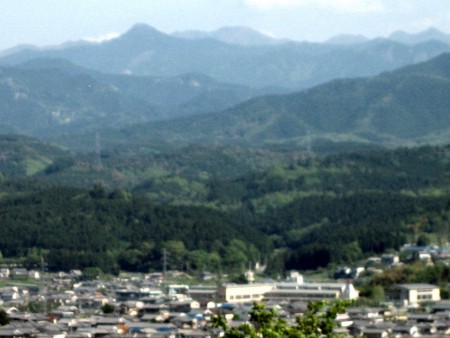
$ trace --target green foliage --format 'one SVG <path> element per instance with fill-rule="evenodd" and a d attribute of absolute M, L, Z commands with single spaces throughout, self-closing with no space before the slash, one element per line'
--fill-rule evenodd
<path fill-rule="evenodd" d="M 52 165 L 63 157 L 68 156 L 68 152 L 59 147 L 42 142 L 30 137 L 15 135 L 0 135 L 0 158 L 2 159 L 0 162 L 0 168 L 1 176 L 12 177 L 29 177 L 34 175 Z"/>
<path fill-rule="evenodd" d="M 375 276 L 372 280 L 371 284 L 381 286 L 385 288 L 390 287 L 395 284 L 410 283 L 426 283 L 438 285 L 447 286 L 450 276 L 450 267 L 441 263 L 437 263 L 432 266 L 428 266 L 420 262 L 413 264 L 409 264 L 384 271 L 383 273 Z"/>
<path fill-rule="evenodd" d="M 82 275 L 84 280 L 94 280 L 100 277 L 103 272 L 100 267 L 85 267 L 82 271 Z"/>
<path fill-rule="evenodd" d="M 105 314 L 110 314 L 114 313 L 116 309 L 114 305 L 108 303 L 104 304 L 101 308 L 101 311 Z"/>
<path fill-rule="evenodd" d="M 272 168 L 226 179 L 215 177 L 224 174 L 214 165 L 215 157 L 210 152 L 217 149 L 191 147 L 186 156 L 179 152 L 142 157 L 140 162 L 136 156 L 130 163 L 120 160 L 114 168 L 113 154 L 104 163 L 103 171 L 114 174 L 135 168 L 137 174 L 147 163 L 161 164 L 171 175 L 154 179 L 151 184 L 135 189 L 155 198 L 151 200 L 120 188 L 110 189 L 111 181 L 93 180 L 73 171 L 74 180 L 84 179 L 90 190 L 52 186 L 40 180 L 27 181 L 7 179 L 0 184 L 0 244 L 5 258 L 26 257 L 27 267 L 39 264 L 43 256 L 51 269 L 99 267 L 104 271 L 117 273 L 119 269 L 144 272 L 161 269 L 162 248 L 168 249 L 168 267 L 193 272 L 198 269 L 217 271 L 223 269 L 238 274 L 250 264 L 267 260 L 269 273 L 275 276 L 282 274 L 284 269 L 312 269 L 332 263 L 350 263 L 367 255 L 397 248 L 407 241 L 428 240 L 445 242 L 449 235 L 448 195 L 450 184 L 448 173 L 450 147 L 428 147 L 336 155 L 323 158 L 300 159 L 287 165 L 279 165 L 298 152 L 245 150 L 240 148 L 221 148 L 218 157 L 228 154 L 226 158 L 238 162 L 249 154 L 246 170 L 250 170 L 250 160 L 262 161 L 253 166 Z M 50 173 L 50 177 L 72 171 L 72 167 Z M 7 142 L 32 142 L 28 140 L 13 139 Z M 210 162 L 207 167 L 201 164 L 203 159 Z M 174 205 L 165 205 L 169 199 Z M 196 155 L 189 160 L 190 153 Z"/>
<path fill-rule="evenodd" d="M 235 267 L 235 261 L 225 259 L 227 247 L 236 248 L 245 255 L 245 265 L 249 261 L 255 262 L 260 255 L 259 250 L 266 250 L 268 241 L 260 232 L 252 227 L 250 223 L 242 223 L 231 215 L 198 207 L 155 206 L 146 199 L 131 195 L 131 198 L 113 198 L 100 186 L 96 186 L 90 191 L 58 187 L 29 193 L 0 201 L 0 243 L 4 257 L 28 257 L 29 264 L 38 264 L 43 256 L 51 270 L 65 270 L 95 267 L 109 273 L 118 273 L 119 268 L 144 272 L 161 268 L 162 248 L 168 251 L 168 262 L 171 269 L 189 270 L 195 266 L 214 271 Z"/>
<path fill-rule="evenodd" d="M 371 292 L 370 299 L 375 302 L 378 303 L 384 302 L 385 300 L 385 293 L 384 288 L 380 285 L 374 285 L 371 290 Z"/>
<path fill-rule="evenodd" d="M 335 318 L 340 313 L 344 313 L 349 303 L 341 301 L 331 303 L 323 302 L 312 302 L 308 304 L 308 310 L 301 316 L 297 317 L 295 325 L 288 325 L 287 321 L 281 318 L 275 309 L 267 309 L 264 305 L 255 303 L 250 313 L 249 323 L 243 324 L 237 328 L 230 327 L 223 317 L 219 316 L 213 317 L 212 323 L 214 327 L 223 329 L 225 338 L 251 337 L 255 338 L 259 337 L 268 338 L 296 337 L 300 338 L 307 337 L 311 338 L 318 337 L 335 337 L 336 335 L 333 331 L 336 327 Z"/>
<path fill-rule="evenodd" d="M 421 234 L 418 238 L 417 241 L 417 245 L 420 246 L 428 246 L 430 244 L 430 240 L 429 236 L 425 234 Z"/>
<path fill-rule="evenodd" d="M 8 315 L 4 309 L 0 309 L 0 326 L 3 326 L 9 324 L 10 320 Z"/>
<path fill-rule="evenodd" d="M 33 301 L 29 301 L 18 306 L 20 311 L 35 313 L 49 313 L 60 306 L 60 302 L 53 300 L 49 299 L 51 300 Z"/>

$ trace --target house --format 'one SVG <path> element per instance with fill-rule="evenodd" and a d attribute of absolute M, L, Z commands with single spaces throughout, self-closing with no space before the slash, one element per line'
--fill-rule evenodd
<path fill-rule="evenodd" d="M 161 303 L 157 304 L 145 304 L 139 308 L 138 312 L 138 316 L 142 316 L 148 314 L 159 314 L 164 312 L 168 312 L 169 308 L 169 306 L 168 304 L 164 304 Z"/>
<path fill-rule="evenodd" d="M 38 280 L 40 279 L 40 272 L 36 270 L 31 270 L 29 271 L 28 272 L 28 278 Z"/>
<path fill-rule="evenodd" d="M 434 285 L 429 284 L 415 283 L 409 284 L 400 284 L 395 286 L 395 290 L 392 295 L 394 299 L 399 300 L 407 304 L 416 304 L 426 302 L 436 302 L 441 300 L 439 287 Z"/>
<path fill-rule="evenodd" d="M 9 302 L 15 300 L 20 299 L 20 295 L 19 290 L 17 287 L 13 286 L 9 287 L 4 287 L 0 288 L 0 300 L 4 301 L 5 302 Z"/>
<path fill-rule="evenodd" d="M 206 331 L 202 331 L 189 329 L 181 329 L 177 331 L 178 336 L 181 338 L 211 338 L 211 334 L 210 333 Z"/>
<path fill-rule="evenodd" d="M 0 268 L 0 278 L 5 279 L 6 279 L 10 277 L 10 269 L 6 268 Z"/>
<path fill-rule="evenodd" d="M 24 279 L 28 278 L 28 273 L 27 269 L 23 268 L 13 268 L 10 273 L 10 277 L 13 278 L 20 279 Z"/>
<path fill-rule="evenodd" d="M 169 310 L 172 312 L 188 312 L 192 310 L 193 309 L 199 309 L 200 307 L 200 303 L 191 299 L 186 299 L 184 300 L 176 300 L 170 301 L 167 303 L 169 306 Z"/>
<path fill-rule="evenodd" d="M 396 264 L 400 262 L 399 255 L 389 254 L 383 254 L 381 257 L 382 262 L 389 265 Z"/>
<path fill-rule="evenodd" d="M 217 300 L 218 295 L 218 291 L 217 286 L 204 286 L 200 285 L 198 286 L 191 286 L 189 290 L 189 297 L 201 303 L 202 304 L 206 304 L 209 302 Z"/>
<path fill-rule="evenodd" d="M 357 307 L 351 308 L 347 309 L 347 312 L 351 319 L 359 319 L 363 320 L 366 319 L 371 321 L 374 322 L 382 321 L 383 319 L 383 313 L 384 309 L 380 308 Z"/>
<path fill-rule="evenodd" d="M 417 326 L 415 324 L 409 323 L 404 323 L 406 324 L 402 324 L 395 326 L 392 330 L 392 335 L 395 337 L 405 337 L 403 336 L 411 337 L 415 337 L 420 336 L 419 330 Z"/>
<path fill-rule="evenodd" d="M 388 331 L 383 328 L 374 328 L 368 327 L 370 328 L 363 328 L 359 333 L 359 335 L 367 338 L 387 338 L 389 335 Z"/>
<path fill-rule="evenodd" d="M 434 304 L 432 308 L 432 313 L 437 313 L 439 312 L 444 313 L 449 312 L 450 314 L 450 301 L 446 300 L 442 300 L 444 301 L 440 301 Z"/>

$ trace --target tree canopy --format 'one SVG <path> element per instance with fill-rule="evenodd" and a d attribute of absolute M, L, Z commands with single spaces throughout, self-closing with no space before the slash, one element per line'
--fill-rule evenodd
<path fill-rule="evenodd" d="M 344 313 L 350 302 L 339 300 L 334 302 L 318 301 L 309 303 L 307 311 L 301 316 L 296 317 L 294 324 L 290 325 L 287 320 L 283 319 L 277 311 L 273 309 L 269 309 L 263 304 L 254 303 L 253 307 L 249 314 L 249 321 L 236 328 L 231 327 L 222 316 L 215 316 L 212 323 L 213 327 L 223 329 L 225 338 L 281 338 L 285 337 L 294 338 L 308 338 L 325 337 L 329 338 L 338 336 L 334 331 L 337 326 L 335 319 L 339 313 Z"/>

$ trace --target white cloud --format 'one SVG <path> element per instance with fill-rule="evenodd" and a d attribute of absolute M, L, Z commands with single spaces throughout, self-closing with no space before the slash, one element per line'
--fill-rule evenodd
<path fill-rule="evenodd" d="M 245 4 L 252 7 L 255 7 L 262 10 L 269 10 L 277 8 L 288 8 L 310 6 L 319 7 L 323 9 L 331 9 L 346 12 L 377 12 L 383 10 L 384 7 L 381 0 L 245 0 Z"/>
<path fill-rule="evenodd" d="M 99 36 L 89 37 L 84 37 L 83 40 L 90 42 L 96 43 L 100 43 L 106 41 L 111 40 L 118 37 L 121 34 L 114 32 L 110 32 L 110 33 L 98 35 Z"/>

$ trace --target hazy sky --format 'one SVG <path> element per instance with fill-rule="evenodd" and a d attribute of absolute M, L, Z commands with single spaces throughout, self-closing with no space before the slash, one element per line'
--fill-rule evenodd
<path fill-rule="evenodd" d="M 225 26 L 248 26 L 276 37 L 298 40 L 322 41 L 334 35 L 343 33 L 360 34 L 370 37 L 385 36 L 396 30 L 403 30 L 414 34 L 432 26 L 450 34 L 450 0 L 0 0 L 0 28 L 1 32 L 0 51 L 20 44 L 33 44 L 38 46 L 59 44 L 69 40 L 96 39 L 116 36 L 126 31 L 135 23 L 146 23 L 166 33 L 183 30 L 204 30 L 209 31 Z"/>

